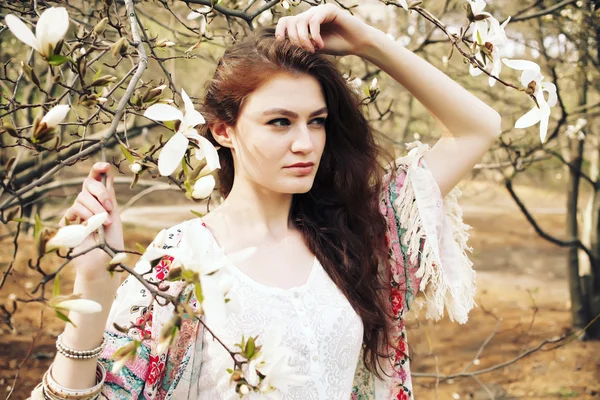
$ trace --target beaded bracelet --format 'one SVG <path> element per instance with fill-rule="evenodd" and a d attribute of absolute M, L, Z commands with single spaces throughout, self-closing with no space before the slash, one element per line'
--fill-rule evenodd
<path fill-rule="evenodd" d="M 102 364 L 98 363 L 96 370 L 96 380 L 97 384 L 92 388 L 80 390 L 66 388 L 58 384 L 52 377 L 52 364 L 44 375 L 42 383 L 42 392 L 45 399 L 50 400 L 94 400 L 98 399 L 103 385 L 106 378 L 106 370 Z"/>
<path fill-rule="evenodd" d="M 64 356 L 68 358 L 75 359 L 90 359 L 98 357 L 102 352 L 104 348 L 105 343 L 105 339 L 103 337 L 101 344 L 97 347 L 91 350 L 76 350 L 66 347 L 62 342 L 62 338 L 63 334 L 61 333 L 58 337 L 56 343 L 56 347 L 58 352 Z"/>

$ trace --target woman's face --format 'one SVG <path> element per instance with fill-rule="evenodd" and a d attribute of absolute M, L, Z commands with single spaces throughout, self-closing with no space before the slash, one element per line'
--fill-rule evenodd
<path fill-rule="evenodd" d="M 246 179 L 267 189 L 279 193 L 291 194 L 308 192 L 312 186 L 326 142 L 325 121 L 327 114 L 326 102 L 320 84 L 314 77 L 307 75 L 293 75 L 279 72 L 249 95 L 242 107 L 234 132 L 230 135 L 235 169 L 235 179 Z"/>

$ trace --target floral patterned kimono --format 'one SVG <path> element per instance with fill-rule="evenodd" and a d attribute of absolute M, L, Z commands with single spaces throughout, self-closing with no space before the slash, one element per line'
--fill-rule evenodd
<path fill-rule="evenodd" d="M 444 199 L 422 156 L 430 148 L 418 141 L 408 145 L 412 149 L 407 156 L 397 159 L 395 175 L 390 170 L 385 176 L 385 190 L 381 197 L 380 209 L 388 222 L 387 241 L 389 245 L 390 266 L 383 271 L 390 281 L 390 308 L 396 317 L 393 333 L 393 349 L 388 377 L 383 381 L 376 378 L 362 363 L 362 350 L 356 368 L 351 400 L 413 399 L 404 317 L 409 307 L 425 308 L 426 318 L 437 319 L 442 317 L 445 309 L 451 319 L 465 324 L 469 311 L 474 307 L 475 273 L 466 254 L 469 227 L 462 222 L 462 212 L 457 201 L 461 191 L 455 187 Z M 100 360 L 109 372 L 113 362 L 111 357 L 115 351 L 135 338 L 139 340 L 144 332 L 130 332 L 128 336 L 115 330 L 112 323 L 125 326 L 146 321 L 146 330 L 151 338 L 143 341 L 136 359 L 130 361 L 116 374 L 108 372 L 102 394 L 109 399 L 197 399 L 196 386 L 201 367 L 197 354 L 202 342 L 203 327 L 196 318 L 184 319 L 179 333 L 171 347 L 159 354 L 157 345 L 162 326 L 170 319 L 173 307 L 150 303 L 150 295 L 135 278 L 128 277 L 120 287 L 109 317 L 106 332 L 107 345 Z M 162 231 L 151 245 L 156 245 L 159 237 L 163 249 L 176 246 L 187 230 L 202 220 L 192 219 Z M 166 277 L 172 259 L 166 255 L 153 270 L 151 279 L 162 280 Z M 184 290 L 184 283 L 169 283 L 168 294 L 186 296 L 190 288 Z"/>

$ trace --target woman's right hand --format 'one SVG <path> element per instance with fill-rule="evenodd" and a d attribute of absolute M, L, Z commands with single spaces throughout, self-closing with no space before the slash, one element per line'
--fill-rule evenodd
<path fill-rule="evenodd" d="M 92 216 L 107 211 L 109 216 L 104 224 L 105 239 L 108 245 L 117 250 L 124 249 L 123 229 L 118 209 L 114 187 L 114 177 L 110 172 L 110 163 L 97 162 L 92 167 L 88 176 L 84 181 L 82 189 L 73 204 L 66 212 L 59 224 L 62 228 L 65 224 L 65 219 L 73 223 L 79 218 L 81 222 L 86 221 Z M 95 249 L 75 258 L 73 262 L 76 268 L 78 278 L 91 281 L 113 280 L 108 272 L 107 267 L 111 257 L 101 249 Z M 97 232 L 88 236 L 81 245 L 74 249 L 74 253 L 78 253 L 91 247 L 99 242 L 99 236 Z M 107 174 L 106 185 L 102 184 L 102 174 Z"/>

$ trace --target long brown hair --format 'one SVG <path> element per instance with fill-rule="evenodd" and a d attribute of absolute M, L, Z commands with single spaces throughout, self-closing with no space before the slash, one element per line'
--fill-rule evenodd
<path fill-rule="evenodd" d="M 262 28 L 250 36 L 228 48 L 218 64 L 213 79 L 208 82 L 201 110 L 207 122 L 200 132 L 217 145 L 208 127 L 216 121 L 235 127 L 244 100 L 258 87 L 276 72 L 284 72 L 310 75 L 317 79 L 323 89 L 329 114 L 325 126 L 327 140 L 313 186 L 308 193 L 293 195 L 291 214 L 294 222 L 301 231 L 308 246 L 315 254 L 330 277 L 344 294 L 362 320 L 364 328 L 363 343 L 363 362 L 370 371 L 381 377 L 378 371 L 379 357 L 389 357 L 382 350 L 388 349 L 390 320 L 388 316 L 389 301 L 385 295 L 389 286 L 378 272 L 380 263 L 386 263 L 388 251 L 385 241 L 386 222 L 379 210 L 379 198 L 382 188 L 382 169 L 377 158 L 382 153 L 375 141 L 372 128 L 360 109 L 360 98 L 354 93 L 329 56 L 307 51 L 286 40 L 274 40 L 274 28 Z M 222 147 L 219 151 L 221 167 L 218 173 L 219 190 L 224 198 L 229 194 L 233 185 L 234 167 L 230 149 Z"/>

